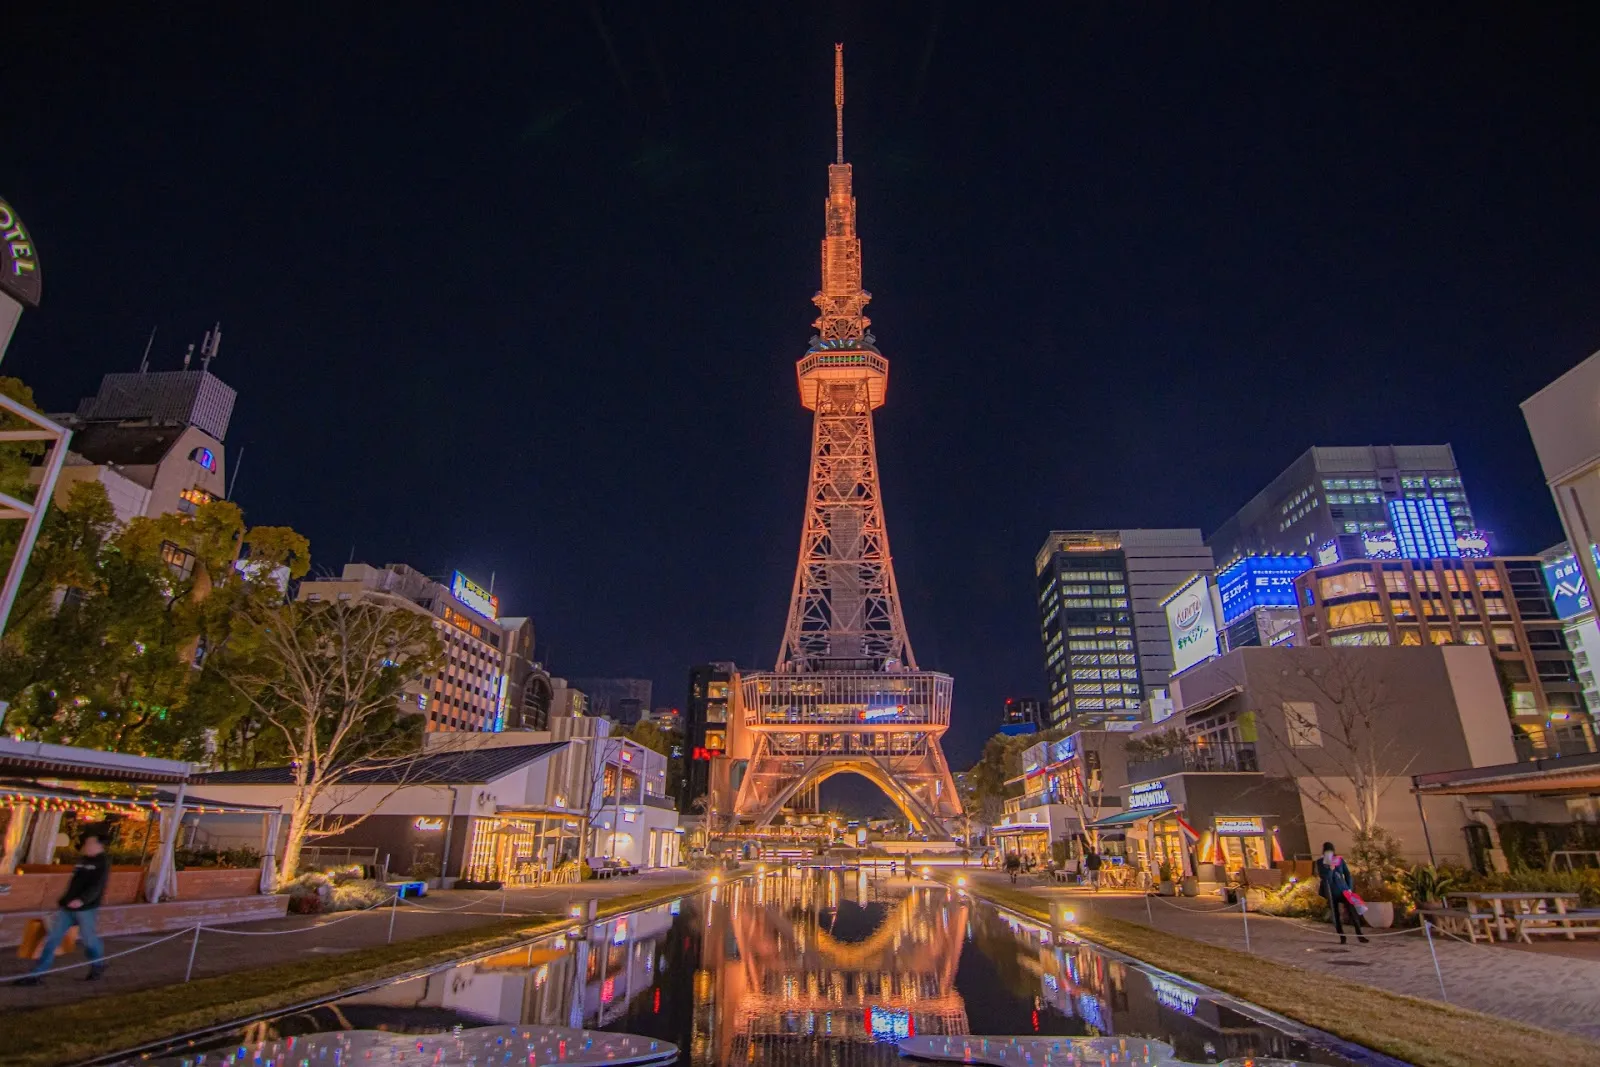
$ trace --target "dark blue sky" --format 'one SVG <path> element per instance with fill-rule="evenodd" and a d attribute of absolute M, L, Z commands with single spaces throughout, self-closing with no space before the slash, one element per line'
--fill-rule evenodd
<path fill-rule="evenodd" d="M 1230 5 L 1225 16 L 1179 4 L 1058 8 L 1043 22 L 1032 5 L 752 5 L 741 15 L 699 5 L 568 4 L 461 22 L 445 10 L 274 9 L 270 19 L 160 5 L 12 13 L 0 81 L 0 189 L 33 229 L 44 269 L 45 305 L 25 318 L 5 363 L 53 408 L 68 407 L 108 370 L 134 369 L 151 325 L 161 367 L 219 318 L 226 336 L 216 371 L 241 392 L 229 444 L 248 518 L 302 529 L 322 569 L 356 558 L 495 577 L 508 613 L 531 613 L 557 672 L 652 676 L 663 702 L 680 702 L 689 663 L 726 657 L 765 667 L 775 657 L 797 547 L 809 430 L 791 370 L 809 337 L 831 129 L 831 42 L 847 43 L 847 154 L 854 164 L 875 333 L 894 366 L 878 439 L 897 569 L 918 659 L 957 678 L 952 759 L 964 765 L 995 723 L 1001 697 L 1042 688 L 1030 559 L 1050 527 L 1197 525 L 1209 531 L 1310 444 L 1452 442 L 1479 517 L 1509 551 L 1537 551 L 1560 536 L 1516 403 L 1600 345 L 1597 24 L 1585 6 L 1434 5 L 1419 14 L 1381 5 Z"/>

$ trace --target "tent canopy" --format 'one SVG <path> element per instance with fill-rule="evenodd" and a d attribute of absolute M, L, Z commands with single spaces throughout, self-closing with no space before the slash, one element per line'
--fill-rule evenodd
<path fill-rule="evenodd" d="M 1121 812 L 1091 823 L 1089 828 L 1096 829 L 1127 827 L 1148 818 L 1162 817 L 1177 810 L 1175 805 L 1169 805 Z"/>

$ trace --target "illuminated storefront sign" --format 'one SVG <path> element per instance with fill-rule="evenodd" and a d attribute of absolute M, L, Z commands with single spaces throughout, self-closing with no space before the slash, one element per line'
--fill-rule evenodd
<path fill-rule="evenodd" d="M 1243 556 L 1217 574 L 1216 582 L 1222 605 L 1224 625 L 1231 623 L 1254 608 L 1262 606 L 1295 606 L 1294 579 L 1314 565 L 1311 557 L 1294 555 Z"/>
<path fill-rule="evenodd" d="M 915 1035 L 914 1025 L 908 1012 L 904 1011 L 892 1011 L 868 1006 L 865 1012 L 865 1020 L 868 1030 L 876 1040 L 902 1040 Z"/>
<path fill-rule="evenodd" d="M 440 831 L 444 829 L 445 821 L 443 817 L 422 816 L 417 818 L 414 822 L 414 828 L 420 831 Z"/>
<path fill-rule="evenodd" d="M 1261 835 L 1265 833 L 1263 821 L 1260 817 L 1236 817 L 1216 816 L 1213 821 L 1214 830 L 1219 835 L 1231 836 L 1250 835 Z"/>
<path fill-rule="evenodd" d="M 1567 619 L 1591 610 L 1593 606 L 1584 577 L 1575 556 L 1567 555 L 1555 561 L 1544 565 L 1546 581 L 1557 617 Z M 1591 545 L 1591 551 L 1596 567 L 1600 569 L 1600 548 Z"/>
<path fill-rule="evenodd" d="M 1220 654 L 1219 635 L 1206 575 L 1195 575 L 1163 602 L 1173 650 L 1174 662 L 1173 674 L 1178 674 L 1189 667 Z"/>
<path fill-rule="evenodd" d="M 697 746 L 692 749 L 692 760 L 706 761 L 719 757 L 723 754 L 723 750 Z"/>
<path fill-rule="evenodd" d="M 1456 535 L 1455 541 L 1461 556 L 1471 558 L 1480 558 L 1492 556 L 1492 545 L 1489 533 L 1481 530 L 1469 530 Z"/>
<path fill-rule="evenodd" d="M 1062 762 L 1072 759 L 1076 753 L 1076 736 L 1074 735 L 1055 741 L 1052 747 L 1052 762 Z"/>
<path fill-rule="evenodd" d="M 454 610 L 448 606 L 443 606 L 443 619 L 475 637 L 481 637 L 482 631 L 482 626 L 466 616 Z"/>
<path fill-rule="evenodd" d="M 1341 557 L 1337 540 L 1329 540 L 1318 547 L 1316 557 L 1318 565 L 1328 565 L 1340 561 Z"/>
<path fill-rule="evenodd" d="M 498 619 L 498 599 L 485 589 L 468 579 L 460 571 L 455 571 L 452 576 L 451 589 L 452 596 L 473 610 L 490 619 Z"/>
<path fill-rule="evenodd" d="M 1171 806 L 1172 802 L 1164 782 L 1158 781 L 1141 784 L 1133 787 L 1130 792 L 1128 806 L 1129 810 L 1142 810 L 1150 808 Z"/>
<path fill-rule="evenodd" d="M 6 201 L 0 200 L 0 289 L 26 307 L 38 307 L 41 289 L 41 278 L 37 254 L 32 242 L 14 209 Z"/>

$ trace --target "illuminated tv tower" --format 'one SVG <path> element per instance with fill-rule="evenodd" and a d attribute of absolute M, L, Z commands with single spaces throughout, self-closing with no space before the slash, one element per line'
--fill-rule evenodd
<path fill-rule="evenodd" d="M 952 686 L 950 675 L 917 669 L 897 592 L 880 492 L 871 412 L 884 404 L 889 363 L 875 345 L 864 309 L 871 295 L 864 290 L 851 165 L 843 161 L 843 45 L 835 45 L 836 158 L 829 168 L 822 259 L 822 289 L 815 295 L 817 335 L 796 369 L 802 405 L 815 413 L 809 482 L 799 555 L 787 623 L 775 670 L 741 677 L 745 727 L 754 743 L 733 807 L 734 821 L 762 826 L 833 774 L 855 772 L 877 783 L 920 831 L 944 836 L 962 808 L 938 740 L 948 727 Z"/>

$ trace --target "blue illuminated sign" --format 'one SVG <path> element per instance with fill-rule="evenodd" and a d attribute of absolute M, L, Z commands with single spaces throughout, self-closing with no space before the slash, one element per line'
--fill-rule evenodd
<path fill-rule="evenodd" d="M 1593 606 L 1584 577 L 1575 556 L 1567 555 L 1552 563 L 1545 564 L 1544 569 L 1554 608 L 1558 618 L 1567 619 L 1591 610 Z M 1600 548 L 1590 547 L 1596 566 L 1600 568 Z"/>
<path fill-rule="evenodd" d="M 1420 499 L 1393 499 L 1386 503 L 1398 556 L 1408 559 L 1460 558 L 1462 553 L 1457 541 L 1448 501 L 1437 497 Z"/>
<path fill-rule="evenodd" d="M 1265 606 L 1295 606 L 1294 580 L 1314 565 L 1310 556 L 1243 556 L 1217 574 L 1216 583 L 1222 602 L 1224 626 L 1231 623 L 1256 607 Z"/>

